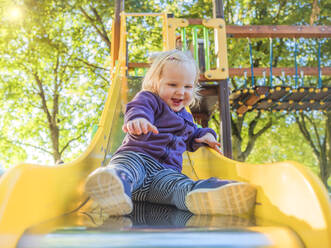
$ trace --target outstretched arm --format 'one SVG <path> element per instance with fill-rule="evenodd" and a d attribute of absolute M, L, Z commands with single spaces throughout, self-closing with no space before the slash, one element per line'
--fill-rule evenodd
<path fill-rule="evenodd" d="M 154 134 L 158 134 L 158 129 L 152 124 L 147 120 L 143 118 L 136 118 L 124 124 L 122 128 L 124 132 L 128 133 L 132 135 L 139 135 L 146 134 L 149 132 L 153 132 Z"/>
<path fill-rule="evenodd" d="M 159 107 L 158 103 L 155 98 L 153 94 L 149 92 L 144 91 L 137 94 L 135 98 L 130 102 L 127 105 L 124 121 L 124 126 L 123 124 L 122 130 L 128 134 L 137 136 L 149 133 L 150 132 L 157 134 L 158 132 L 157 128 L 153 125 L 154 123 L 154 117 Z"/>

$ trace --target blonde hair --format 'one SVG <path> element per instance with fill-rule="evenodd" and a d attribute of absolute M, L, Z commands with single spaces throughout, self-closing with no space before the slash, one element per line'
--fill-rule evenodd
<path fill-rule="evenodd" d="M 198 79 L 199 81 L 199 69 L 197 65 L 190 52 L 184 52 L 177 49 L 158 53 L 150 57 L 152 61 L 151 67 L 150 67 L 145 76 L 142 83 L 142 91 L 149 91 L 153 93 L 158 94 L 159 84 L 164 66 L 168 63 L 186 64 L 190 64 L 195 71 L 195 75 L 193 91 L 193 98 L 190 105 L 194 105 L 198 101 L 199 101 L 201 97 L 199 94 Z"/>

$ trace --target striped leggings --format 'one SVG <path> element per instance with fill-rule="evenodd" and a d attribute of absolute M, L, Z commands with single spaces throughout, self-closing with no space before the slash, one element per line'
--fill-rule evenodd
<path fill-rule="evenodd" d="M 129 151 L 125 151 L 114 155 L 107 167 L 116 170 L 123 170 L 128 174 L 128 178 L 132 185 L 132 199 L 135 201 L 163 204 L 176 206 L 178 209 L 187 210 L 185 203 L 185 197 L 194 187 L 200 181 L 194 181 L 182 174 L 172 169 L 166 168 L 164 167 L 154 159 L 147 155 L 140 153 Z"/>

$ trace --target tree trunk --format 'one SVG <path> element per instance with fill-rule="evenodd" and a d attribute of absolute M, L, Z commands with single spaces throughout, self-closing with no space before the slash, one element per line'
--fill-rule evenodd
<path fill-rule="evenodd" d="M 330 165 L 328 165 L 326 160 L 321 160 L 323 161 L 319 161 L 320 167 L 320 177 L 325 186 L 329 189 L 330 189 L 327 183 L 329 176 L 330 176 L 328 167 L 330 167 Z"/>
<path fill-rule="evenodd" d="M 55 163 L 61 161 L 61 155 L 59 151 L 59 127 L 55 124 L 57 123 L 51 123 L 50 122 L 49 127 L 51 133 L 51 137 L 53 154 L 53 158 Z"/>
<path fill-rule="evenodd" d="M 312 148 L 316 157 L 319 162 L 319 168 L 320 172 L 319 174 L 322 181 L 327 188 L 329 188 L 327 182 L 331 172 L 331 148 L 330 150 L 331 143 L 331 139 L 330 135 L 331 131 L 331 112 L 327 112 L 325 120 L 325 124 L 324 135 L 322 135 L 318 132 L 317 123 L 314 122 L 312 118 L 309 118 L 309 116 L 302 113 L 301 112 L 300 116 L 295 116 L 298 125 L 301 132 L 304 137 L 308 142 Z M 311 126 L 312 125 L 314 132 L 308 127 L 309 122 Z"/>
<path fill-rule="evenodd" d="M 256 127 L 260 119 L 261 113 L 259 112 L 253 120 L 249 123 L 248 124 L 248 142 L 245 148 L 242 151 L 242 146 L 243 138 L 242 138 L 244 118 L 246 115 L 242 117 L 238 117 L 237 121 L 235 121 L 232 117 L 231 120 L 232 129 L 233 145 L 233 159 L 243 162 L 245 161 L 252 151 L 255 145 L 257 139 L 271 127 L 273 123 L 271 119 L 259 130 L 257 132 Z"/>
<path fill-rule="evenodd" d="M 318 5 L 318 0 L 313 0 L 312 7 L 312 12 L 310 16 L 310 25 L 312 25 L 316 22 L 314 21 L 317 21 L 320 13 L 320 9 Z"/>
<path fill-rule="evenodd" d="M 46 115 L 50 132 L 51 133 L 52 151 L 53 158 L 55 163 L 61 161 L 61 154 L 59 150 L 59 128 L 57 125 L 57 116 L 59 108 L 58 101 L 59 103 L 58 86 L 60 86 L 56 84 L 55 86 L 53 98 L 53 109 L 51 114 L 50 112 L 47 103 L 44 89 L 42 80 L 40 78 L 37 73 L 33 73 L 39 89 L 39 95 L 41 99 L 41 107 Z"/>

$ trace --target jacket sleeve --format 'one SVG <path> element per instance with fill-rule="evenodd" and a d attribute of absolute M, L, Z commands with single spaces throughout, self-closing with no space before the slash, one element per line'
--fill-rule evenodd
<path fill-rule="evenodd" d="M 207 146 L 207 144 L 203 143 L 199 143 L 194 140 L 197 138 L 199 138 L 203 136 L 208 133 L 211 133 L 215 138 L 217 141 L 217 135 L 215 131 L 213 129 L 209 128 L 198 128 L 194 123 L 194 127 L 195 131 L 194 132 L 188 140 L 187 146 L 187 150 L 191 152 L 192 152 L 196 151 L 199 147 L 203 146 Z"/>
<path fill-rule="evenodd" d="M 134 99 L 130 102 L 127 105 L 124 121 L 125 125 L 127 122 L 137 118 L 144 118 L 146 119 L 154 125 L 155 115 L 159 107 L 159 105 L 155 97 L 152 93 L 145 91 L 141 91 L 143 92 L 138 93 Z"/>

